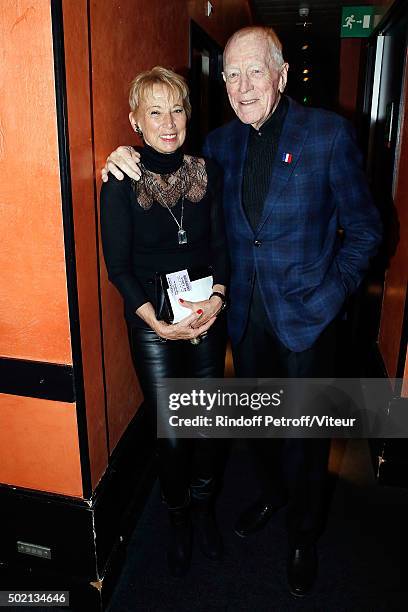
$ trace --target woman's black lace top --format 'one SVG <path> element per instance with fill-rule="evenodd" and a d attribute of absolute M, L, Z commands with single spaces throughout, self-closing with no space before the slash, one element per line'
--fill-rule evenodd
<path fill-rule="evenodd" d="M 134 313 L 143 303 L 155 301 L 154 276 L 156 272 L 173 272 L 191 267 L 212 266 L 214 283 L 227 284 L 229 267 L 222 206 L 222 178 L 220 170 L 213 161 L 183 155 L 181 148 L 173 154 L 161 154 L 147 145 L 139 150 L 141 157 L 142 177 L 140 181 L 133 181 L 127 176 L 120 182 L 110 173 L 108 183 L 103 183 L 101 190 L 101 230 L 103 251 L 110 281 L 117 287 L 124 300 L 126 318 L 131 324 L 145 327 L 145 323 Z M 184 199 L 183 227 L 187 236 L 187 244 L 178 244 L 178 227 L 168 207 L 180 223 L 183 195 Z"/>

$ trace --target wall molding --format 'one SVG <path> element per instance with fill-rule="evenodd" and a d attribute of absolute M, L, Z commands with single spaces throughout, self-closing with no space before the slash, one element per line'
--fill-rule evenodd
<path fill-rule="evenodd" d="M 0 357 L 0 393 L 49 400 L 72 403 L 76 401 L 73 370 L 73 366 L 67 365 L 25 360 L 12 358 Z"/>

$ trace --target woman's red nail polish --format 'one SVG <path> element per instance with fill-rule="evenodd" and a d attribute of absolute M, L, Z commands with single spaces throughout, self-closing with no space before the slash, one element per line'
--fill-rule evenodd
<path fill-rule="evenodd" d="M 201 315 L 203 312 L 202 308 L 201 310 L 200 308 L 198 311 L 197 309 L 197 314 Z"/>
<path fill-rule="evenodd" d="M 179 302 L 184 303 L 184 300 L 181 298 L 179 298 Z"/>

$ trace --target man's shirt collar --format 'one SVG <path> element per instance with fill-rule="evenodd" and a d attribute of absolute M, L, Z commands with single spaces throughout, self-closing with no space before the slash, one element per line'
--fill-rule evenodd
<path fill-rule="evenodd" d="M 289 103 L 286 97 L 282 95 L 280 100 L 275 110 L 271 115 L 260 128 L 261 129 L 257 130 L 251 126 L 250 135 L 255 138 L 272 137 L 277 131 L 281 132 L 280 131 L 288 109 Z"/>

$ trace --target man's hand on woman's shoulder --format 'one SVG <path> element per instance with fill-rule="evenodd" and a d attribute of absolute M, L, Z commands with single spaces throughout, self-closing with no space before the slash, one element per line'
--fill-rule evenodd
<path fill-rule="evenodd" d="M 110 172 L 119 180 L 123 180 L 125 174 L 135 180 L 139 180 L 141 176 L 141 171 L 139 166 L 140 160 L 140 154 L 130 146 L 120 146 L 108 156 L 104 167 L 101 171 L 101 177 L 103 182 L 107 182 L 109 178 L 108 173 Z"/>

